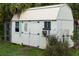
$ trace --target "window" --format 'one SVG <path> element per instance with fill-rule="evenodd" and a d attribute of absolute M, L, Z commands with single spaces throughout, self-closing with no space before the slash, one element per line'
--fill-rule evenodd
<path fill-rule="evenodd" d="M 51 22 L 47 21 L 45 21 L 44 24 L 44 30 L 51 30 Z"/>
<path fill-rule="evenodd" d="M 19 32 L 19 22 L 15 22 L 15 32 Z"/>

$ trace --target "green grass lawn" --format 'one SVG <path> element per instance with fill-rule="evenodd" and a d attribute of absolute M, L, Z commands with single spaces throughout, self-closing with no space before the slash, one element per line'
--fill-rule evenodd
<path fill-rule="evenodd" d="M 70 56 L 79 56 L 79 49 L 73 49 L 72 51 L 71 49 L 69 53 L 72 55 Z"/>
<path fill-rule="evenodd" d="M 45 51 L 37 48 L 30 47 L 18 45 L 10 43 L 11 42 L 0 41 L 0 56 L 44 56 L 45 55 Z M 72 56 L 79 56 L 79 49 L 71 49 L 69 52 L 71 55 Z"/>
<path fill-rule="evenodd" d="M 29 47 L 18 45 L 12 44 L 8 42 L 0 41 L 0 56 L 38 56 L 45 55 L 42 53 L 45 51 L 37 48 Z"/>

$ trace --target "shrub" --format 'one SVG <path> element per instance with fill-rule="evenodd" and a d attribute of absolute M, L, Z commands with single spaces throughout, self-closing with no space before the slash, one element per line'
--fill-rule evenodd
<path fill-rule="evenodd" d="M 73 37 L 71 38 L 76 42 L 79 38 L 79 27 L 76 25 L 74 25 Z"/>
<path fill-rule="evenodd" d="M 52 56 L 59 56 L 70 55 L 68 51 L 68 47 L 67 42 L 63 42 L 63 43 L 57 41 L 57 38 L 54 36 L 50 37 L 48 37 L 48 43 L 47 47 L 45 51 L 46 51 L 45 54 L 50 56 L 54 55 Z"/>

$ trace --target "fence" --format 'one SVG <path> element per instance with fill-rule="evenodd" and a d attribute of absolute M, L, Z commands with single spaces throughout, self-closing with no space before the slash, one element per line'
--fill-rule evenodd
<path fill-rule="evenodd" d="M 0 40 L 10 40 L 10 22 L 0 22 Z"/>
<path fill-rule="evenodd" d="M 4 39 L 4 26 L 2 22 L 0 22 L 0 40 Z"/>

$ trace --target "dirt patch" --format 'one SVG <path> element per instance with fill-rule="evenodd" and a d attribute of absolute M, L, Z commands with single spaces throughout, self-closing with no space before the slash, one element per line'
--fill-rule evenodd
<path fill-rule="evenodd" d="M 26 55 L 28 50 L 29 50 L 29 47 L 24 47 L 20 48 L 20 54 L 22 55 Z"/>

